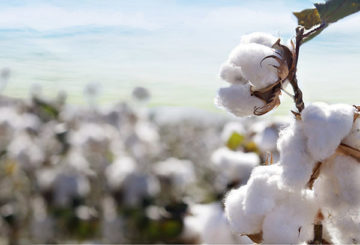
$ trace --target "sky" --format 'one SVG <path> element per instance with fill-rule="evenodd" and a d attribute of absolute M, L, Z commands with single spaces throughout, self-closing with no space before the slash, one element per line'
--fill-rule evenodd
<path fill-rule="evenodd" d="M 144 0 L 118 1 L 112 0 L 46 1 L 42 0 L 20 1 L 4 1 L 0 0 L 0 68 L 10 68 L 11 72 L 10 80 L 3 93 L 11 96 L 24 97 L 35 85 L 42 87 L 43 93 L 52 96 L 61 90 L 68 92 L 70 103 L 84 103 L 83 90 L 87 83 L 99 83 L 101 94 L 98 100 L 102 103 L 109 103 L 128 98 L 134 86 L 148 87 L 153 95 L 150 105 L 196 107 L 214 110 L 213 99 L 218 88 L 227 84 L 218 78 L 218 68 L 226 59 L 229 53 L 238 43 L 242 35 L 257 31 L 269 32 L 285 41 L 293 37 L 297 22 L 292 12 L 312 7 L 312 1 L 302 0 L 247 1 L 241 0 Z M 360 14 L 355 14 L 332 25 L 318 37 L 302 47 L 298 70 L 298 76 L 307 102 L 314 101 L 342 102 L 360 104 L 357 93 L 360 88 L 358 62 L 360 55 Z"/>

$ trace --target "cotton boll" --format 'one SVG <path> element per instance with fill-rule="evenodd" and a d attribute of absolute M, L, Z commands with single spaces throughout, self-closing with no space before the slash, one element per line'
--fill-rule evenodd
<path fill-rule="evenodd" d="M 350 132 L 348 136 L 346 136 L 342 142 L 343 143 L 356 149 L 360 149 L 360 118 L 356 119 Z"/>
<path fill-rule="evenodd" d="M 263 45 L 268 47 L 272 47 L 276 42 L 278 38 L 275 37 L 270 34 L 266 33 L 258 32 L 253 32 L 255 33 L 248 34 L 241 37 L 241 43 L 255 43 Z"/>
<path fill-rule="evenodd" d="M 123 157 L 118 159 L 113 163 L 106 168 L 105 173 L 105 174 L 109 187 L 114 190 L 121 188 L 121 187 L 127 176 L 135 172 L 137 168 L 135 161 L 132 158 L 128 157 Z"/>
<path fill-rule="evenodd" d="M 308 140 L 307 148 L 309 153 L 311 154 L 315 161 L 321 161 L 329 157 L 333 154 L 340 143 L 351 131 L 353 123 L 354 109 L 352 106 L 343 104 L 329 105 L 322 103 L 314 103 L 305 108 L 302 113 L 302 119 L 304 123 L 304 132 Z"/>
<path fill-rule="evenodd" d="M 318 210 L 317 205 L 314 205 L 313 200 L 302 196 L 296 193 L 285 200 L 281 202 L 268 214 L 267 214 L 263 224 L 263 239 L 265 244 L 270 244 L 274 243 L 279 244 L 295 244 L 309 241 L 313 239 L 313 226 L 314 218 Z"/>
<path fill-rule="evenodd" d="M 229 87 L 219 89 L 217 96 L 215 99 L 215 105 L 228 111 L 236 116 L 242 117 L 247 116 L 253 115 L 255 109 L 259 107 L 260 108 L 264 106 L 265 102 L 255 96 L 251 96 L 250 91 L 250 84 L 240 85 L 236 84 Z"/>
<path fill-rule="evenodd" d="M 251 214 L 255 216 L 262 216 L 268 212 L 276 205 L 276 201 L 281 198 L 287 195 L 284 191 L 281 191 L 280 176 L 282 169 L 280 165 L 276 164 L 261 166 L 254 168 L 249 180 L 247 184 L 247 194 L 244 201 L 244 209 L 246 213 Z"/>
<path fill-rule="evenodd" d="M 225 217 L 220 203 L 212 203 L 210 204 L 202 204 L 194 205 L 190 207 L 190 211 L 191 215 L 185 217 L 184 224 L 185 222 L 185 230 L 184 232 L 186 236 L 198 237 L 198 242 L 204 244 L 226 244 L 241 243 L 241 240 L 239 240 L 231 233 L 229 225 Z"/>
<path fill-rule="evenodd" d="M 19 131 L 10 143 L 7 149 L 10 157 L 14 159 L 25 169 L 30 169 L 38 167 L 42 164 L 45 158 L 44 153 L 42 150 L 32 137 L 26 133 Z"/>
<path fill-rule="evenodd" d="M 315 192 L 320 200 L 320 201 L 325 207 L 329 207 L 333 209 L 346 205 L 348 207 L 358 207 L 360 204 L 360 167 L 358 162 L 353 158 L 348 156 L 338 155 L 332 160 L 325 163 L 326 164 L 323 170 L 323 174 L 316 185 Z"/>
<path fill-rule="evenodd" d="M 354 208 L 342 207 L 344 208 L 338 208 L 335 210 L 327 210 L 326 214 L 326 218 L 323 223 L 324 228 L 328 230 L 330 238 L 332 239 L 328 239 L 334 244 L 358 244 L 360 241 L 360 232 L 359 234 L 360 226 L 360 214 L 359 216 L 360 211 L 358 207 Z"/>
<path fill-rule="evenodd" d="M 154 165 L 153 170 L 156 175 L 170 180 L 174 187 L 181 189 L 179 190 L 184 190 L 186 186 L 196 181 L 195 174 L 194 166 L 192 162 L 188 160 L 181 160 L 174 158 L 170 158 L 165 161 L 159 162 Z"/>
<path fill-rule="evenodd" d="M 225 201 L 225 211 L 231 226 L 234 231 L 240 234 L 256 234 L 261 232 L 263 220 L 266 214 L 272 210 L 277 204 L 278 200 L 285 198 L 288 194 L 287 190 L 282 189 L 280 182 L 281 166 L 277 164 L 272 164 L 274 165 L 260 166 L 254 168 L 246 185 L 230 192 Z"/>
<path fill-rule="evenodd" d="M 220 77 L 224 80 L 232 84 L 244 84 L 248 82 L 248 81 L 244 79 L 241 68 L 240 66 L 236 66 L 233 64 L 229 63 L 225 63 L 221 66 L 220 71 Z"/>
<path fill-rule="evenodd" d="M 254 141 L 258 147 L 259 147 L 262 152 L 272 152 L 276 151 L 276 145 L 278 138 L 279 134 L 277 129 L 273 127 L 267 127 L 259 133 L 255 135 L 254 140 Z"/>
<path fill-rule="evenodd" d="M 259 156 L 255 153 L 248 153 L 238 152 L 232 151 L 227 148 L 223 147 L 224 148 L 220 148 L 213 153 L 211 158 L 213 162 L 218 169 L 219 173 L 223 173 L 229 182 L 236 181 L 240 181 L 245 184 L 248 179 L 253 168 L 259 164 L 260 162 Z"/>
<path fill-rule="evenodd" d="M 158 181 L 154 176 L 147 175 L 142 173 L 134 173 L 127 176 L 123 183 L 123 202 L 128 206 L 135 206 L 140 204 L 143 199 L 148 197 L 152 197 L 158 193 L 160 188 Z"/>
<path fill-rule="evenodd" d="M 231 53 L 229 59 L 229 63 L 233 64 L 240 67 L 244 78 L 252 83 L 257 90 L 270 86 L 278 80 L 278 74 L 277 70 L 274 66 L 279 66 L 278 62 L 273 58 L 268 58 L 264 59 L 265 57 L 274 55 L 275 56 L 279 56 L 274 49 L 259 44 L 253 43 L 248 44 L 241 44 L 234 49 Z"/>
<path fill-rule="evenodd" d="M 224 143 L 227 143 L 230 137 L 235 133 L 239 134 L 240 135 L 245 135 L 246 133 L 246 131 L 243 125 L 239 122 L 228 122 L 224 127 L 222 132 L 221 134 L 221 138 Z"/>
<path fill-rule="evenodd" d="M 248 192 L 246 185 L 238 188 L 239 189 L 234 189 L 229 192 L 225 199 L 225 213 L 230 225 L 232 231 L 240 235 L 251 234 L 256 234 L 262 231 L 262 226 L 263 216 L 257 216 L 247 212 L 245 212 L 244 207 L 244 201 Z"/>
<path fill-rule="evenodd" d="M 280 133 L 281 135 L 278 144 L 278 148 L 280 152 L 280 164 L 282 165 L 283 169 L 281 176 L 281 179 L 284 184 L 290 188 L 297 189 L 301 189 L 305 187 L 310 178 L 316 163 L 309 154 L 307 150 L 307 145 L 308 141 L 304 134 L 302 121 L 296 121 L 290 126 L 284 130 Z"/>
<path fill-rule="evenodd" d="M 64 207 L 70 205 L 72 200 L 76 198 L 81 198 L 87 195 L 90 191 L 90 184 L 88 180 L 85 176 L 72 173 L 67 173 L 63 172 L 58 175 L 55 180 L 54 187 L 54 193 L 55 201 L 56 205 Z"/>

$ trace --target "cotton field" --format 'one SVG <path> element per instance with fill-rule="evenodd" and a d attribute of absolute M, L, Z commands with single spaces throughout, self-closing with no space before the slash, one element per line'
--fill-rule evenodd
<path fill-rule="evenodd" d="M 223 202 L 225 194 L 232 188 L 246 184 L 253 168 L 269 160 L 271 155 L 274 160 L 279 159 L 276 144 L 279 130 L 287 125 L 279 121 L 267 123 L 253 119 L 236 120 L 230 117 L 194 110 L 160 108 L 147 110 L 144 104 L 149 98 L 149 92 L 143 88 L 133 91 L 133 100 L 105 108 L 93 105 L 78 107 L 66 104 L 63 96 L 51 99 L 34 94 L 30 100 L 16 100 L 2 96 L 0 108 L 1 168 L 0 210 L 1 218 L 0 229 L 2 241 L 11 244 L 50 243 L 245 243 L 252 242 L 247 238 L 233 233 L 225 216 Z"/>

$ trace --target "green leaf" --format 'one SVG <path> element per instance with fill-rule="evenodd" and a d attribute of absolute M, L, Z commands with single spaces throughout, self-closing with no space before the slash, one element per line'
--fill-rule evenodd
<path fill-rule="evenodd" d="M 229 138 L 226 144 L 226 146 L 232 150 L 234 150 L 238 148 L 244 141 L 245 137 L 236 132 L 233 132 L 231 136 Z"/>
<path fill-rule="evenodd" d="M 360 0 L 328 0 L 324 3 L 316 3 L 315 5 L 316 9 L 317 9 L 322 21 L 328 23 L 328 24 L 333 23 L 347 16 L 357 12 L 360 10 Z"/>
<path fill-rule="evenodd" d="M 303 10 L 300 12 L 293 12 L 293 14 L 297 17 L 298 23 L 298 24 L 306 28 L 304 29 L 310 29 L 315 26 L 321 24 L 321 19 L 317 9 L 315 8 L 311 8 L 313 9 L 307 9 Z"/>

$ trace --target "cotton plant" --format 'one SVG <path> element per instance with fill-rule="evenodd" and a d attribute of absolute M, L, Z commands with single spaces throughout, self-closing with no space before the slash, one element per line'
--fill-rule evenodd
<path fill-rule="evenodd" d="M 341 1 L 331 0 L 321 4 L 315 4 L 315 8 L 296 13 L 300 25 L 296 30 L 295 41 L 284 42 L 280 39 L 265 33 L 253 33 L 242 37 L 239 44 L 231 53 L 228 59 L 220 68 L 220 77 L 231 85 L 229 87 L 221 88 L 215 100 L 215 104 L 240 117 L 265 114 L 280 104 L 280 95 L 290 84 L 294 92 L 293 97 L 297 111 L 292 111 L 295 118 L 290 125 L 281 131 L 278 141 L 274 133 L 270 131 L 255 135 L 255 141 L 265 149 L 272 150 L 276 140 L 280 159 L 275 163 L 271 161 L 254 168 L 246 184 L 230 191 L 225 198 L 225 213 L 232 229 L 235 234 L 247 236 L 257 243 L 360 243 L 359 230 L 360 192 L 358 180 L 360 176 L 359 107 L 345 104 L 336 104 L 330 105 L 320 102 L 305 105 L 302 98 L 302 92 L 299 87 L 296 75 L 300 46 L 318 34 L 330 24 L 358 10 L 352 5 L 346 4 L 342 5 Z M 267 134 L 273 134 L 273 142 L 267 142 L 263 138 Z"/>

